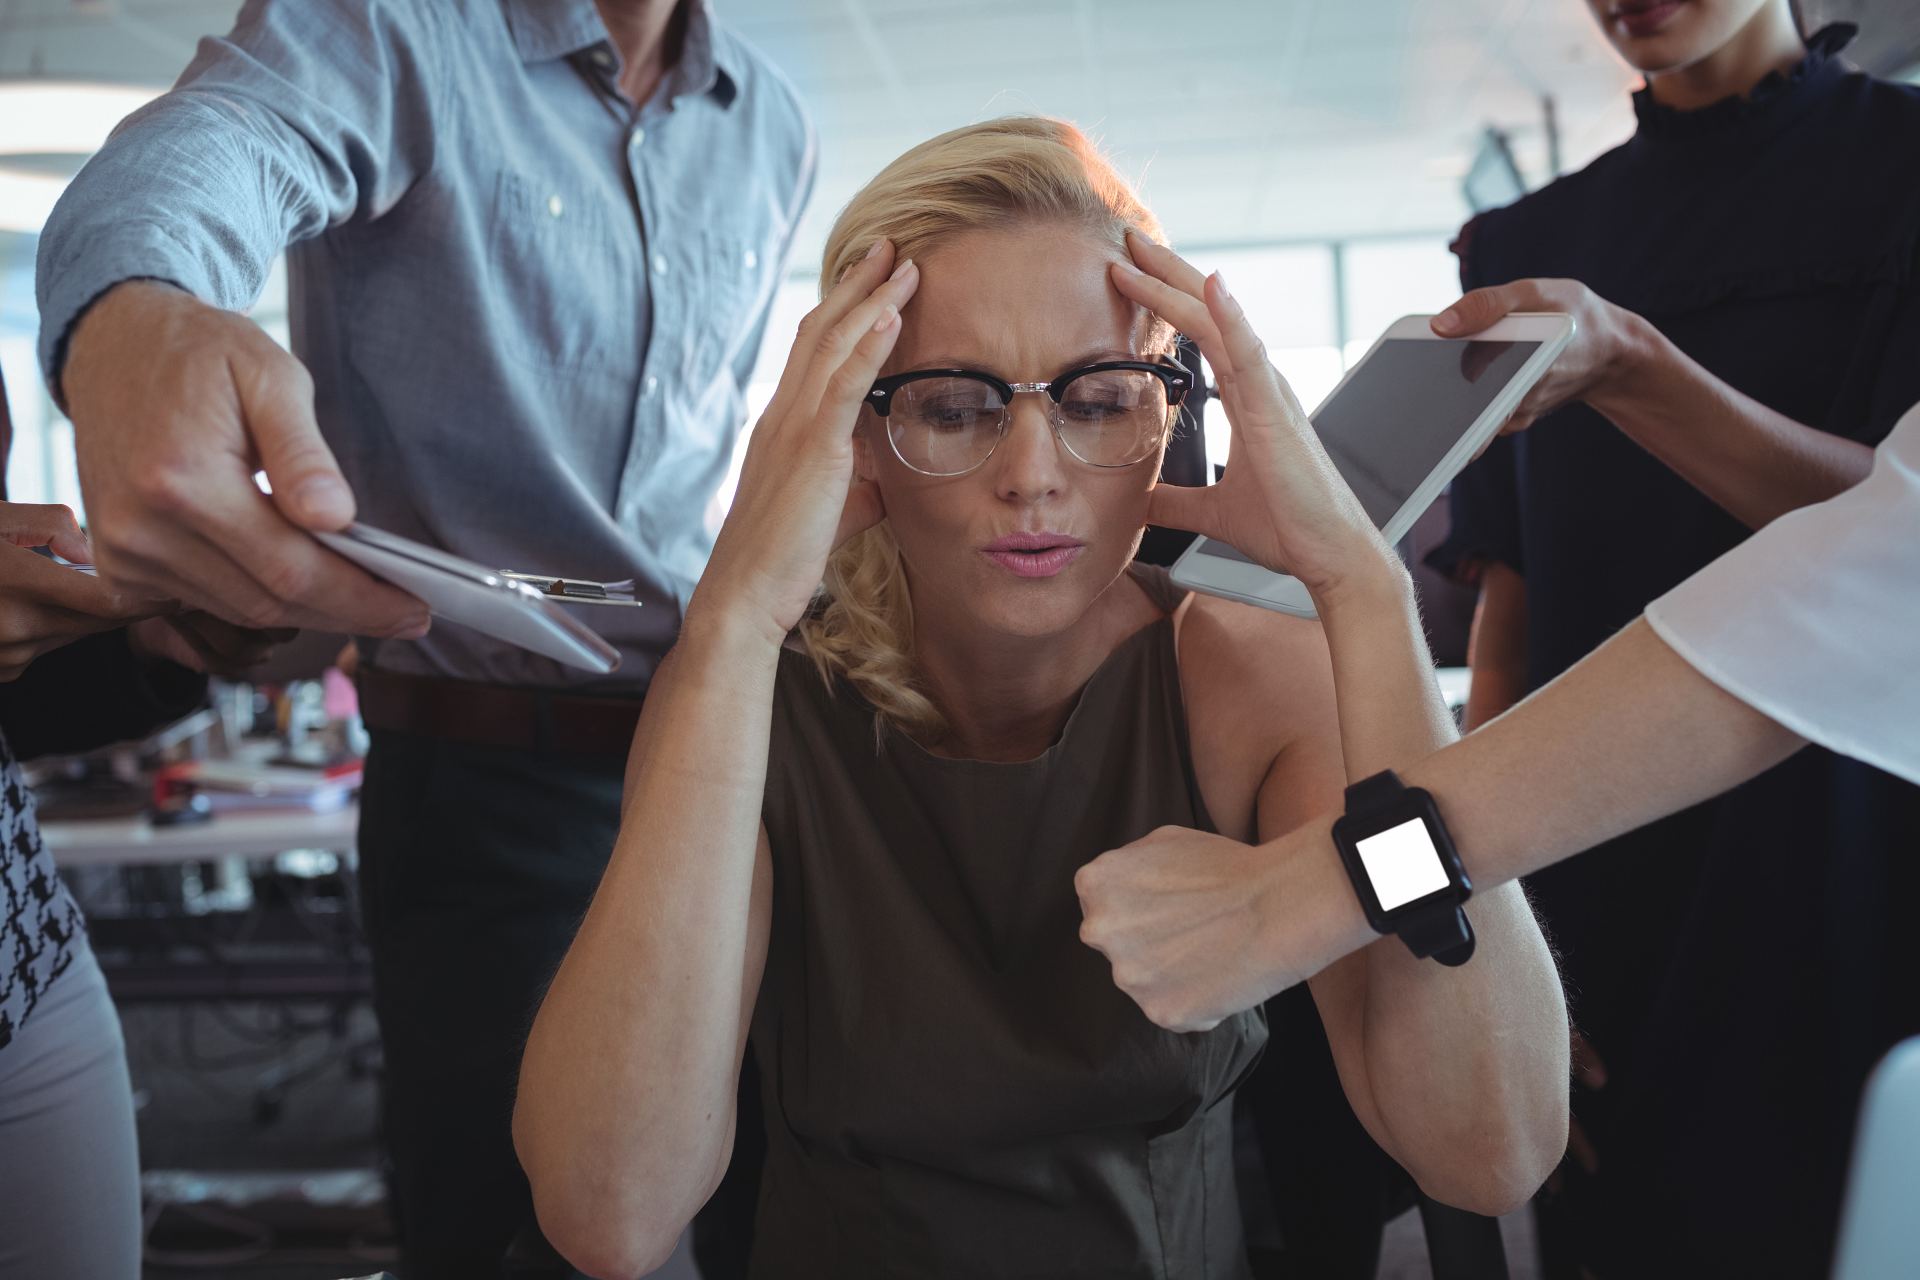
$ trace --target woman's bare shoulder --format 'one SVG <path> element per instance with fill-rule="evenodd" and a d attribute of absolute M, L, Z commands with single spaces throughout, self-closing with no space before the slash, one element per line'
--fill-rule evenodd
<path fill-rule="evenodd" d="M 1239 836 L 1242 825 L 1250 826 L 1254 800 L 1276 757 L 1302 736 L 1331 734 L 1337 743 L 1338 723 L 1332 700 L 1331 667 L 1320 623 L 1196 593 L 1176 611 L 1177 652 L 1192 753 L 1208 806 L 1224 833 Z"/>
<path fill-rule="evenodd" d="M 1253 691 L 1278 696 L 1304 693 L 1313 696 L 1330 681 L 1330 665 L 1323 631 L 1317 620 L 1303 618 L 1194 592 L 1177 612 L 1176 623 L 1183 686 L 1194 695 L 1240 702 Z"/>

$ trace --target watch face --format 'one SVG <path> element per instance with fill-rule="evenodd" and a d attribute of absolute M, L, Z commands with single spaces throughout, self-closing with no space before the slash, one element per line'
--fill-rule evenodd
<path fill-rule="evenodd" d="M 1410 788 L 1397 797 L 1336 821 L 1333 834 L 1371 923 L 1382 932 L 1396 928 L 1399 921 L 1419 914 L 1441 902 L 1463 902 L 1471 890 L 1450 846 L 1445 844 L 1444 827 L 1428 793 Z"/>
<path fill-rule="evenodd" d="M 1382 910 L 1387 912 L 1449 887 L 1450 879 L 1424 821 L 1419 818 L 1413 818 L 1356 842 L 1356 848 Z"/>

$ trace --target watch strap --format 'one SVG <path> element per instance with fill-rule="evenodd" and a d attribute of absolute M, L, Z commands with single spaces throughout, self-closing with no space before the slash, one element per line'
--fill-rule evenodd
<path fill-rule="evenodd" d="M 1475 949 L 1476 936 L 1463 908 L 1458 905 L 1445 905 L 1403 921 L 1397 929 L 1398 934 L 1416 958 L 1431 958 L 1444 965 L 1451 967 L 1462 965 L 1470 959 Z"/>
<path fill-rule="evenodd" d="M 1431 958 L 1451 968 L 1466 963 L 1474 952 L 1476 937 L 1462 906 L 1447 904 L 1402 921 L 1396 931 L 1416 958 Z M 1350 785 L 1345 790 L 1346 809 L 1351 812 L 1388 801 L 1408 789 L 1392 770 L 1384 770 Z"/>
<path fill-rule="evenodd" d="M 1379 804 L 1405 791 L 1406 787 L 1392 770 L 1385 770 L 1365 778 L 1346 787 L 1344 792 L 1345 806 L 1348 813 L 1369 805 Z"/>

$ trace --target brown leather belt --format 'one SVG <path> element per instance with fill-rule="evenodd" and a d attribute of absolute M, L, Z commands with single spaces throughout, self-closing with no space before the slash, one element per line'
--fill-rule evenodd
<path fill-rule="evenodd" d="M 540 751 L 625 755 L 629 750 L 642 704 L 639 698 L 583 695 L 395 673 L 364 667 L 357 674 L 361 717 L 369 730 L 399 732 L 470 744 Z"/>

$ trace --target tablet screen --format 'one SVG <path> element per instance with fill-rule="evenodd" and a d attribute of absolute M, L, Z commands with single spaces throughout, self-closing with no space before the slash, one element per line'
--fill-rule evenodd
<path fill-rule="evenodd" d="M 1385 526 L 1539 348 L 1538 342 L 1457 340 L 1391 339 L 1379 344 L 1355 375 L 1313 414 L 1313 423 L 1328 454 L 1377 526 Z M 1211 539 L 1203 549 L 1210 555 L 1252 563 L 1234 549 Z"/>
<path fill-rule="evenodd" d="M 1538 343 L 1411 339 L 1385 341 L 1368 357 L 1363 368 L 1313 415 L 1313 423 L 1327 452 L 1378 527 L 1390 520 L 1538 349 Z"/>

